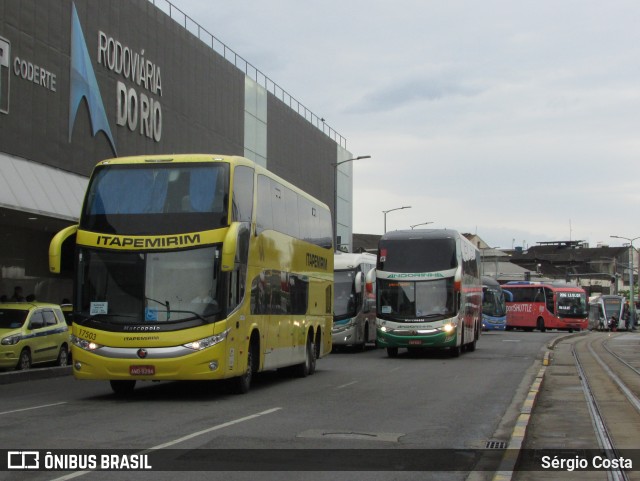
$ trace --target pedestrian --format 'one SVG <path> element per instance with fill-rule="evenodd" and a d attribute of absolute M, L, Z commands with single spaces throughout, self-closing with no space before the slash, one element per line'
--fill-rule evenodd
<path fill-rule="evenodd" d="M 621 319 L 625 321 L 625 327 L 628 331 L 630 328 L 630 324 L 631 320 L 629 303 L 627 301 L 623 307 L 623 308 Z"/>
<path fill-rule="evenodd" d="M 10 299 L 11 302 L 23 302 L 25 299 L 23 295 L 23 291 L 21 286 L 15 286 L 14 289 L 14 293 L 12 297 Z"/>

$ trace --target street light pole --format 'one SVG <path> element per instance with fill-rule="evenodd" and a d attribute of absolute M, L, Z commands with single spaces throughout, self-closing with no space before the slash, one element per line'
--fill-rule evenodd
<path fill-rule="evenodd" d="M 630 242 L 629 251 L 629 272 L 630 300 L 629 313 L 633 321 L 635 313 L 634 290 L 634 280 L 633 251 L 634 253 L 633 241 L 640 239 L 640 237 L 630 238 L 619 236 L 612 235 L 609 237 L 616 238 L 626 240 Z"/>
<path fill-rule="evenodd" d="M 388 232 L 387 231 L 386 224 L 386 217 L 387 213 L 397 210 L 411 208 L 411 206 L 402 206 L 404 207 L 400 207 L 384 211 L 382 211 L 384 215 L 384 233 Z"/>
<path fill-rule="evenodd" d="M 433 222 L 429 221 L 431 222 L 426 222 L 418 224 L 412 225 L 410 226 L 412 230 L 416 227 L 418 226 L 425 225 L 433 223 Z"/>
<path fill-rule="evenodd" d="M 342 164 L 356 160 L 371 158 L 371 155 L 365 155 L 363 156 L 359 156 L 341 161 L 337 162 L 331 164 L 334 169 L 334 177 L 333 216 L 333 224 L 334 248 L 336 251 L 340 249 L 337 243 L 337 195 L 338 167 Z"/>

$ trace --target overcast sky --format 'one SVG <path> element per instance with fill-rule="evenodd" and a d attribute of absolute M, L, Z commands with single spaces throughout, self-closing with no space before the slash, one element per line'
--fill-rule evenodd
<path fill-rule="evenodd" d="M 492 247 L 533 246 L 539 241 L 576 240 L 620 246 L 625 242 L 609 236 L 640 237 L 640 1 L 544 0 L 528 1 L 328 0 L 173 0 L 173 4 L 278 84 L 347 139 L 347 148 L 354 156 L 369 155 L 373 158 L 354 162 L 354 233 L 382 234 L 385 210 L 408 205 L 412 208 L 387 213 L 387 230 L 405 229 L 423 222 L 434 222 L 427 227 L 445 227 L 478 234 Z"/>

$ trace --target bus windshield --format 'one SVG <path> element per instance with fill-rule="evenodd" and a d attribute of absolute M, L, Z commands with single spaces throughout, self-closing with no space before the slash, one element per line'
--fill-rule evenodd
<path fill-rule="evenodd" d="M 617 319 L 621 319 L 622 302 L 620 298 L 604 298 L 603 301 L 606 319 L 610 319 L 611 317 L 615 315 Z"/>
<path fill-rule="evenodd" d="M 227 163 L 191 163 L 179 165 L 163 164 L 103 165 L 96 168 L 88 188 L 80 224 L 81 229 L 97 232 L 135 235 L 170 234 L 211 230 L 228 224 L 227 210 L 229 169 Z"/>
<path fill-rule="evenodd" d="M 427 239 L 410 239 L 393 239 L 381 240 L 379 244 L 379 252 L 378 269 L 382 271 L 409 273 L 445 271 L 457 267 L 456 246 L 455 239 L 451 238 Z"/>
<path fill-rule="evenodd" d="M 410 321 L 415 321 L 416 318 L 424 318 L 430 321 L 443 319 L 455 315 L 455 308 L 453 286 L 453 278 L 417 282 L 405 281 L 400 282 L 393 280 L 377 279 L 377 288 L 378 304 L 381 308 L 378 317 L 390 319 L 405 318 Z"/>
<path fill-rule="evenodd" d="M 583 318 L 587 316 L 587 308 L 586 293 L 557 291 L 557 308 L 558 316 L 562 318 Z"/>
<path fill-rule="evenodd" d="M 198 319 L 203 322 L 215 321 L 220 311 L 220 279 L 219 262 L 221 247 L 216 246 L 184 251 L 139 253 L 135 252 L 103 251 L 81 248 L 79 254 L 79 277 L 77 300 L 79 315 L 73 319 L 81 323 L 83 319 L 97 319 L 103 322 L 122 325 L 147 323 L 152 324 Z"/>
<path fill-rule="evenodd" d="M 483 314 L 496 317 L 503 316 L 506 314 L 506 310 L 504 296 L 504 292 L 488 288 L 483 288 L 483 299 L 482 310 Z"/>
<path fill-rule="evenodd" d="M 354 284 L 356 273 L 354 270 L 345 270 L 343 271 L 334 271 L 334 278 L 335 299 L 334 304 L 334 320 L 340 320 L 341 318 L 352 317 L 356 315 L 357 311 L 357 306 L 355 288 L 355 284 Z"/>

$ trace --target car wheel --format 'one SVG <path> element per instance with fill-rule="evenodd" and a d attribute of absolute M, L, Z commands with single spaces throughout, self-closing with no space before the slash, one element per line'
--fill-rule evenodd
<path fill-rule="evenodd" d="M 16 367 L 17 370 L 27 370 L 31 368 L 32 362 L 30 353 L 28 349 L 23 349 L 20 355 L 20 357 L 18 363 Z"/>
<path fill-rule="evenodd" d="M 68 357 L 69 359 L 68 350 L 65 344 L 61 346 L 59 354 L 57 360 L 57 365 L 62 367 L 66 367 L 68 364 Z"/>

